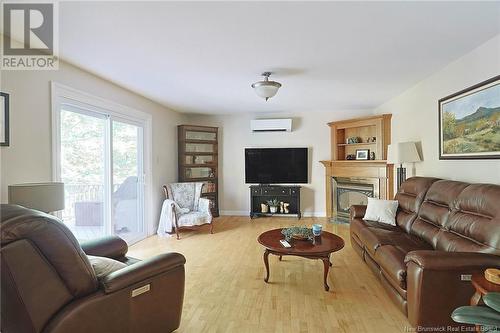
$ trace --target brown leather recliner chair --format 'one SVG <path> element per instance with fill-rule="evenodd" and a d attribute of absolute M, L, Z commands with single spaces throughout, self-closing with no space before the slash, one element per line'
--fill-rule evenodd
<path fill-rule="evenodd" d="M 14 205 L 0 205 L 1 223 L 1 332 L 6 333 L 42 332 L 46 333 L 135 332 L 171 332 L 179 327 L 183 303 L 185 274 L 184 269 L 185 258 L 179 253 L 162 254 L 150 259 L 141 261 L 126 256 L 127 244 L 119 237 L 110 237 L 80 245 L 68 228 L 53 216 Z M 88 255 L 112 258 L 122 263 L 117 263 L 106 259 L 96 258 L 116 264 L 120 269 L 105 266 L 100 272 L 89 260 Z"/>
<path fill-rule="evenodd" d="M 500 267 L 500 186 L 491 184 L 470 184 L 462 182 L 423 177 L 413 177 L 404 182 L 395 197 L 399 204 L 396 219 L 397 226 L 362 220 L 367 206 L 351 206 L 350 233 L 352 246 L 380 279 L 389 296 L 408 317 L 411 324 L 416 327 L 429 327 L 437 330 L 448 329 L 448 325 L 456 326 L 451 317 L 452 311 L 459 306 L 468 305 L 474 290 L 469 280 L 471 274 L 489 267 Z"/>

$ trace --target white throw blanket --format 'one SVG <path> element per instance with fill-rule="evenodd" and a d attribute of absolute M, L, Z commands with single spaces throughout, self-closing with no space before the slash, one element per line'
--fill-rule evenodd
<path fill-rule="evenodd" d="M 174 230 L 175 225 L 173 224 L 175 223 L 176 213 L 180 214 L 184 214 L 189 212 L 189 208 L 182 208 L 176 203 L 173 200 L 167 199 L 163 202 L 157 233 L 160 237 L 171 237 L 170 233 Z"/>

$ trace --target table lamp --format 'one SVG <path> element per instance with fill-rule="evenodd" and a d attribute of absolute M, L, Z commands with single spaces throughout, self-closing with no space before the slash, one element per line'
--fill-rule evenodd
<path fill-rule="evenodd" d="M 388 145 L 387 162 L 389 164 L 399 164 L 399 167 L 397 169 L 397 188 L 399 189 L 401 185 L 406 179 L 406 169 L 403 165 L 403 163 L 409 163 L 421 161 L 421 159 L 418 153 L 415 142 L 402 142 L 395 144 Z"/>
<path fill-rule="evenodd" d="M 64 183 L 60 182 L 47 182 L 45 183 L 36 183 L 16 184 L 8 186 L 8 200 L 9 204 L 15 204 L 47 213 L 63 210 L 65 206 L 64 195 Z"/>

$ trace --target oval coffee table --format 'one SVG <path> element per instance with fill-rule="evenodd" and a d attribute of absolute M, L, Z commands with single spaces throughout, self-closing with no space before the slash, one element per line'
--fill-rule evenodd
<path fill-rule="evenodd" d="M 334 252 L 338 251 L 344 247 L 344 240 L 340 237 L 329 232 L 323 231 L 319 237 L 315 237 L 314 241 L 305 241 L 292 239 L 290 242 L 291 248 L 284 248 L 280 242 L 284 237 L 281 233 L 281 228 L 267 231 L 261 234 L 258 238 L 258 242 L 266 248 L 263 256 L 266 269 L 266 276 L 264 280 L 267 283 L 269 279 L 269 268 L 268 257 L 270 253 L 279 256 L 280 261 L 282 256 L 290 255 L 302 257 L 310 259 L 319 259 L 323 261 L 324 265 L 324 287 L 327 292 L 329 288 L 327 282 L 327 278 L 330 266 L 332 265 L 330 261 L 330 254 Z"/>

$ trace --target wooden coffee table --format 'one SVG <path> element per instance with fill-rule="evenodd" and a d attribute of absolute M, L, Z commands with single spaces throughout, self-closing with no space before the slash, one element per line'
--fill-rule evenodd
<path fill-rule="evenodd" d="M 269 266 L 268 257 L 270 253 L 279 256 L 279 261 L 284 256 L 289 255 L 302 257 L 310 259 L 319 259 L 323 261 L 324 265 L 324 287 L 327 292 L 329 288 L 327 282 L 327 278 L 330 266 L 332 265 L 330 259 L 330 254 L 334 252 L 338 251 L 344 247 L 344 240 L 340 237 L 329 232 L 322 231 L 321 236 L 315 238 L 314 242 L 310 241 L 294 240 L 293 238 L 289 243 L 291 244 L 291 248 L 286 248 L 281 245 L 280 240 L 285 238 L 281 233 L 282 228 L 267 231 L 261 234 L 258 238 L 258 242 L 266 248 L 263 258 L 266 269 L 266 276 L 264 280 L 267 283 L 269 279 Z"/>

